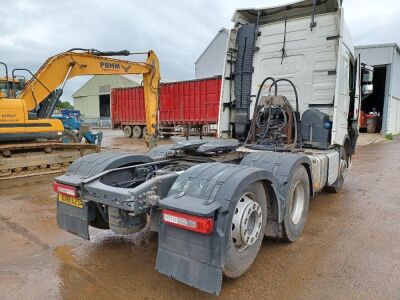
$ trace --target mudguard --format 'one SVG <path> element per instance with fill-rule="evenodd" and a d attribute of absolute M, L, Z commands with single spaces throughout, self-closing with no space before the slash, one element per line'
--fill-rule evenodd
<path fill-rule="evenodd" d="M 300 153 L 274 152 L 258 152 L 249 154 L 243 158 L 240 164 L 242 166 L 247 166 L 256 167 L 268 171 L 273 174 L 277 181 L 277 191 L 279 195 L 278 210 L 278 223 L 282 223 L 286 207 L 287 200 L 290 196 L 289 193 L 290 183 L 293 171 L 300 165 L 304 165 L 306 167 L 310 181 L 311 195 L 313 194 L 312 187 L 313 188 L 310 170 L 312 164 L 310 158 L 304 154 Z"/>
<path fill-rule="evenodd" d="M 55 181 L 80 188 L 80 196 L 81 198 L 84 188 L 83 180 L 84 181 L 104 171 L 138 163 L 152 162 L 151 158 L 147 156 L 122 153 L 96 153 L 81 158 L 75 161 L 69 168 L 66 174 L 55 178 Z M 57 222 L 59 227 L 64 230 L 79 236 L 85 239 L 90 239 L 88 227 L 89 225 L 96 226 L 96 214 L 97 212 L 92 209 L 96 209 L 94 206 L 90 207 L 86 202 L 83 208 L 74 207 L 57 201 Z"/>
<path fill-rule="evenodd" d="M 213 234 L 206 235 L 184 230 L 160 223 L 158 239 L 159 238 L 156 269 L 160 272 L 177 280 L 206 292 L 216 295 L 220 293 L 222 282 L 223 267 L 225 262 L 231 223 L 234 210 L 240 197 L 239 193 L 247 186 L 257 181 L 262 180 L 268 181 L 275 191 L 277 181 L 271 172 L 254 167 L 217 163 L 207 163 L 194 166 L 183 173 L 177 178 L 170 191 L 168 197 L 160 201 L 160 207 L 204 217 L 213 217 L 215 221 Z"/>
<path fill-rule="evenodd" d="M 127 153 L 97 153 L 89 155 L 80 158 L 72 163 L 68 170 L 66 174 L 58 177 L 54 180 L 68 184 L 69 183 L 75 183 L 76 186 L 80 184 L 82 179 L 86 179 L 96 175 L 104 171 L 112 169 L 135 164 L 140 163 L 152 162 L 154 160 L 150 157 L 145 155 L 138 155 Z"/>

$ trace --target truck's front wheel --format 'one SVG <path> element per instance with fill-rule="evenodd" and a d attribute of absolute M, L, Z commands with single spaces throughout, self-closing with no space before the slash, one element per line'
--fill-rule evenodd
<path fill-rule="evenodd" d="M 290 242 L 293 242 L 299 239 L 304 229 L 308 213 L 310 192 L 310 187 L 308 174 L 304 166 L 301 165 L 296 168 L 293 173 L 290 185 L 289 194 L 289 198 L 286 204 L 286 210 L 284 218 L 284 239 Z"/>
<path fill-rule="evenodd" d="M 230 236 L 227 252 L 225 265 L 223 271 L 225 276 L 232 278 L 236 278 L 242 275 L 250 268 L 260 249 L 265 231 L 267 214 L 267 196 L 262 182 L 257 182 L 252 184 L 245 189 L 238 195 L 239 199 L 233 213 Z"/>

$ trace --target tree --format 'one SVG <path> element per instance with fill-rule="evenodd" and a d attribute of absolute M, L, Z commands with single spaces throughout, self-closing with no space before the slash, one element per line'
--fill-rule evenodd
<path fill-rule="evenodd" d="M 73 105 L 70 102 L 66 101 L 58 101 L 57 105 L 56 103 L 56 108 L 59 109 L 74 109 Z"/>

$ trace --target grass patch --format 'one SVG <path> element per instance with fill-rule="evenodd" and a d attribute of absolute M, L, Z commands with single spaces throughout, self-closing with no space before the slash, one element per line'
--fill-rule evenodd
<path fill-rule="evenodd" d="M 393 140 L 393 134 L 391 133 L 389 133 L 385 135 L 385 138 L 388 140 Z"/>

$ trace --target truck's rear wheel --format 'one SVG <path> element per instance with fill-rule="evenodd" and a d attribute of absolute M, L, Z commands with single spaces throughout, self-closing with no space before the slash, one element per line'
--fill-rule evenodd
<path fill-rule="evenodd" d="M 130 126 L 124 126 L 123 130 L 124 134 L 124 136 L 129 138 L 132 137 L 132 127 Z"/>
<path fill-rule="evenodd" d="M 132 137 L 136 139 L 138 139 L 142 137 L 142 129 L 141 127 L 136 125 L 136 126 L 133 127 L 132 133 Z"/>
<path fill-rule="evenodd" d="M 310 187 L 308 174 L 304 166 L 301 165 L 296 168 L 293 173 L 290 185 L 288 202 L 286 204 L 286 210 L 284 218 L 284 239 L 290 242 L 293 242 L 299 239 L 304 229 L 308 213 L 310 192 Z"/>
<path fill-rule="evenodd" d="M 250 268 L 260 249 L 265 231 L 267 212 L 267 196 L 262 182 L 256 182 L 249 186 L 240 193 L 240 198 L 237 203 L 232 220 L 230 236 L 226 258 L 226 262 L 223 271 L 224 275 L 230 278 L 236 278 L 242 275 Z"/>

